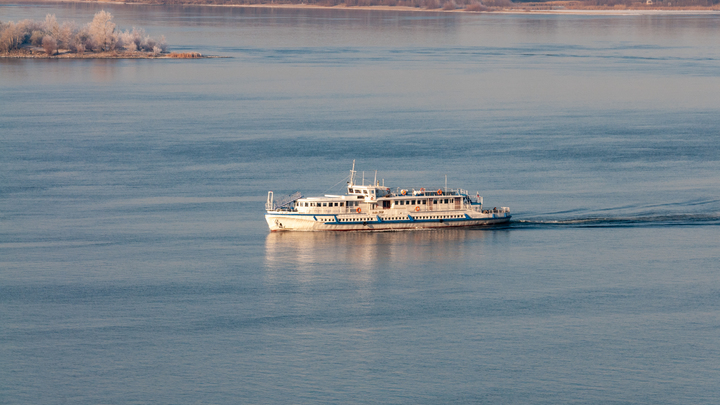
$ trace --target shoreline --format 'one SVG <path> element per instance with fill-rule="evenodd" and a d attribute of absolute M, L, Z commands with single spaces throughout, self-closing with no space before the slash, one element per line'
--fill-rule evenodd
<path fill-rule="evenodd" d="M 204 55 L 198 52 L 169 52 L 157 54 L 150 52 L 135 51 L 131 52 L 126 51 L 124 52 L 111 51 L 105 52 L 90 52 L 76 53 L 65 50 L 53 55 L 49 55 L 43 51 L 32 49 L 26 47 L 8 52 L 0 52 L 0 59 L 44 59 L 67 60 L 90 59 L 197 59 L 220 58 L 227 58 L 227 57 L 211 55 Z"/>
<path fill-rule="evenodd" d="M 0 0 L 0 4 L 29 4 L 62 3 L 130 5 L 201 7 L 254 8 L 285 9 L 312 9 L 335 10 L 382 11 L 418 12 L 427 13 L 456 13 L 479 14 L 523 14 L 572 15 L 590 15 L 631 16 L 642 15 L 689 15 L 696 14 L 709 15 L 720 14 L 720 6 L 709 7 L 674 8 L 668 7 L 644 8 L 615 8 L 596 6 L 589 8 L 567 8 L 566 4 L 573 2 L 562 1 L 542 3 L 518 3 L 518 8 L 507 8 L 482 11 L 467 11 L 463 9 L 448 10 L 401 6 L 349 6 L 343 5 L 325 6 L 314 4 L 214 4 L 198 3 L 162 4 L 146 2 L 130 1 L 100 0 L 96 1 L 88 0 L 33 0 L 29 1 L 17 0 Z M 542 8 L 532 8 L 542 4 Z"/>

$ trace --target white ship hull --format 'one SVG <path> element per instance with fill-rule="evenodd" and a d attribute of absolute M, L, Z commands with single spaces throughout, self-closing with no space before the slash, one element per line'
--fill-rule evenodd
<path fill-rule="evenodd" d="M 388 213 L 354 214 L 335 215 L 321 214 L 301 214 L 289 212 L 268 212 L 265 217 L 271 231 L 383 231 L 406 230 L 429 228 L 441 228 L 464 227 L 497 225 L 509 222 L 511 216 L 509 212 L 492 212 L 484 213 L 473 211 L 452 211 L 448 212 L 441 212 L 409 214 Z"/>

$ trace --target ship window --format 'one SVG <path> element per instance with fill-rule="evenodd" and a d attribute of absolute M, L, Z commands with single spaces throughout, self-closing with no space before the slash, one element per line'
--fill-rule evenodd
<path fill-rule="evenodd" d="M 415 205 L 415 200 L 412 200 L 411 203 L 411 205 Z"/>
<path fill-rule="evenodd" d="M 338 204 L 337 201 L 336 203 L 335 201 L 334 206 L 336 206 L 337 208 Z"/>
<path fill-rule="evenodd" d="M 362 190 L 363 192 L 363 194 L 368 194 L 367 191 L 368 190 Z"/>
<path fill-rule="evenodd" d="M 425 205 L 427 204 L 427 201 L 426 200 L 422 200 L 422 204 Z"/>
<path fill-rule="evenodd" d="M 327 203 L 325 202 L 321 204 L 323 205 L 321 206 L 326 207 L 327 205 Z"/>
<path fill-rule="evenodd" d="M 344 205 L 344 203 L 342 202 L 338 203 L 341 204 L 338 206 L 343 207 Z"/>
<path fill-rule="evenodd" d="M 446 198 L 444 201 L 445 204 L 448 204 L 449 202 L 448 198 L 447 200 Z"/>

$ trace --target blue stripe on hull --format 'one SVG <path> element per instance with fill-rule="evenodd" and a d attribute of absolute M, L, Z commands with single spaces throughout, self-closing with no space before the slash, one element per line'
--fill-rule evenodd
<path fill-rule="evenodd" d="M 314 231 L 392 231 L 422 229 L 436 229 L 456 227 L 490 226 L 504 224 L 509 222 L 512 216 L 499 217 L 495 214 L 493 217 L 481 218 L 471 218 L 466 213 L 464 218 L 424 219 L 383 221 L 379 220 L 340 222 L 331 221 L 325 222 L 315 220 L 316 225 L 324 226 Z M 292 214 L 288 215 L 276 214 L 270 216 L 284 217 L 305 216 L 314 216 L 303 214 Z M 297 230 L 296 228 L 271 230 L 274 231 L 290 231 Z M 392 227 L 392 225 L 415 225 L 413 226 Z M 373 225 L 387 225 L 380 228 L 374 228 Z"/>

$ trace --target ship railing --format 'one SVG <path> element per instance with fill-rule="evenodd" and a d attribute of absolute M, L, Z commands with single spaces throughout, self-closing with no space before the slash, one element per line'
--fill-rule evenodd
<path fill-rule="evenodd" d="M 287 196 L 282 197 L 276 201 L 273 200 L 273 193 L 272 191 L 268 193 L 268 198 L 266 204 L 266 210 L 294 211 L 294 202 L 303 197 L 303 196 L 299 191 Z"/>
<path fill-rule="evenodd" d="M 410 196 L 425 196 L 429 197 L 446 196 L 468 196 L 468 190 L 463 189 L 459 188 L 455 189 L 450 189 L 452 188 L 445 189 L 442 187 L 435 189 L 434 188 L 414 187 L 404 189 L 397 187 L 393 193 L 394 195 L 399 196 L 405 195 Z M 404 190 L 405 194 L 402 194 Z"/>

